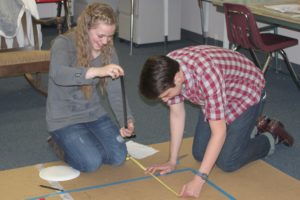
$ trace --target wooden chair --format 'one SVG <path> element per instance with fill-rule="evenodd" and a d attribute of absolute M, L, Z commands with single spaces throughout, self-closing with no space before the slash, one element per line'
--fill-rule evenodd
<path fill-rule="evenodd" d="M 277 34 L 271 33 L 263 33 L 258 29 L 254 15 L 252 13 L 248 7 L 240 4 L 223 3 L 226 22 L 228 38 L 229 42 L 237 47 L 236 49 L 241 48 L 248 49 L 252 56 L 256 65 L 261 68 L 264 74 L 266 73 L 268 69 L 273 56 L 271 55 L 276 52 L 280 53 L 283 58 L 287 68 L 290 74 L 292 79 L 300 91 L 300 80 L 288 58 L 284 50 L 289 47 L 295 46 L 299 43 L 297 39 Z M 266 53 L 267 57 L 265 62 L 262 67 L 255 54 L 255 50 L 257 50 Z"/>
<path fill-rule="evenodd" d="M 38 32 L 38 28 L 34 18 L 25 11 L 21 19 L 21 27 L 19 27 L 18 31 L 23 31 L 24 34 L 22 36 L 24 41 L 21 47 L 19 43 L 20 38 L 16 36 L 12 38 L 12 47 L 8 47 L 8 43 L 6 38 L 0 35 L 0 48 L 0 78 L 7 77 L 20 76 L 24 76 L 31 86 L 43 95 L 47 96 L 47 88 L 45 83 L 44 86 L 41 77 L 42 73 L 47 73 L 49 69 L 50 59 L 50 51 L 40 49 L 41 45 L 39 43 Z M 28 18 L 32 18 L 32 25 L 32 29 L 28 25 Z M 29 33 L 31 29 L 33 34 Z M 29 36 L 33 35 L 33 39 Z"/>
<path fill-rule="evenodd" d="M 41 19 L 35 21 L 43 25 L 51 25 L 55 24 L 57 27 L 58 33 L 60 34 L 69 29 L 71 25 L 70 13 L 69 8 L 70 0 L 35 0 L 37 4 L 52 3 L 56 3 L 57 5 L 57 13 L 55 17 L 46 19 Z M 62 16 L 62 6 L 64 9 L 64 16 Z"/>

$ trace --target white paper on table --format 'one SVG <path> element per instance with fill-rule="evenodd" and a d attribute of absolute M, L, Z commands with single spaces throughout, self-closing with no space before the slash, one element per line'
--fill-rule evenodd
<path fill-rule="evenodd" d="M 152 155 L 158 152 L 159 151 L 151 147 L 141 144 L 137 143 L 133 141 L 127 141 L 126 144 L 128 152 L 129 155 L 137 159 L 142 159 Z"/>
<path fill-rule="evenodd" d="M 284 13 L 299 13 L 300 15 L 300 5 L 298 4 L 279 4 L 277 5 L 265 5 L 264 7 L 278 11 Z"/>

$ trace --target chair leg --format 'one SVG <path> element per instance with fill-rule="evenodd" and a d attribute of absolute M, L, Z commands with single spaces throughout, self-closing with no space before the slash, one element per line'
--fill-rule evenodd
<path fill-rule="evenodd" d="M 263 74 L 266 75 L 267 70 L 269 67 L 269 65 L 272 59 L 272 54 L 270 53 L 269 52 L 265 63 L 262 69 Z"/>
<path fill-rule="evenodd" d="M 34 75 L 29 73 L 25 73 L 24 76 L 25 78 L 32 87 L 40 93 L 45 96 L 47 96 L 47 90 L 42 88 L 41 73 L 35 73 Z"/>
<path fill-rule="evenodd" d="M 240 47 L 234 44 L 230 44 L 230 47 L 229 48 L 234 51 L 238 51 L 238 50 Z"/>
<path fill-rule="evenodd" d="M 63 2 L 58 2 L 57 5 L 57 15 L 55 16 L 60 17 L 61 17 L 62 3 Z"/>
<path fill-rule="evenodd" d="M 71 7 L 70 6 L 71 0 L 64 0 L 63 7 L 64 5 L 65 19 L 65 27 L 66 25 L 65 29 L 67 30 L 71 29 L 71 22 L 70 9 Z"/>
<path fill-rule="evenodd" d="M 280 49 L 282 50 L 279 50 L 279 52 L 282 56 L 283 57 L 288 70 L 294 82 L 299 90 L 300 90 L 300 82 L 299 78 L 290 62 L 289 61 L 289 60 L 284 50 Z"/>
<path fill-rule="evenodd" d="M 251 49 L 248 49 L 251 55 L 256 66 L 260 68 L 261 70 L 262 68 L 258 58 L 257 57 L 253 49 L 249 48 Z"/>

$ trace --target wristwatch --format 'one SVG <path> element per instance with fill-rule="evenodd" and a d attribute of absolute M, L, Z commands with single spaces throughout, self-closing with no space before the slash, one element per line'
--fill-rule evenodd
<path fill-rule="evenodd" d="M 197 170 L 196 173 L 197 176 L 201 177 L 204 181 L 208 181 L 208 175 L 205 173 L 203 173 Z"/>

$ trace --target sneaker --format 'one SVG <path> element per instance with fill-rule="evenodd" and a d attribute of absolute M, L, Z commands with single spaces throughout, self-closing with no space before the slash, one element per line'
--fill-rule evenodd
<path fill-rule="evenodd" d="M 63 151 L 53 139 L 50 135 L 47 139 L 47 141 L 50 146 L 53 150 L 59 159 L 64 160 L 64 153 Z"/>

